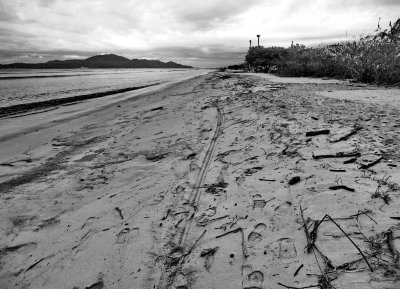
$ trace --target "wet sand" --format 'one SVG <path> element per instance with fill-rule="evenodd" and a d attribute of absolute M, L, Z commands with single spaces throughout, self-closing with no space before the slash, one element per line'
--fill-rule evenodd
<path fill-rule="evenodd" d="M 395 99 L 400 97 L 399 91 L 332 81 L 289 80 L 261 75 L 212 73 L 136 97 L 129 91 L 122 100 L 92 109 L 96 100 L 65 107 L 66 111 L 51 111 L 1 120 L 0 155 L 0 288 L 298 288 L 310 286 L 317 288 L 398 288 L 400 239 L 399 159 L 400 107 Z"/>

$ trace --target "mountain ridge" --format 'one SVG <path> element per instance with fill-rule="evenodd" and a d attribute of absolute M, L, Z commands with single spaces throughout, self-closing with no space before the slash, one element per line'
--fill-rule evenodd
<path fill-rule="evenodd" d="M 52 60 L 44 63 L 22 63 L 0 64 L 0 69 L 14 68 L 37 69 L 70 69 L 86 67 L 87 68 L 192 68 L 194 67 L 179 64 L 171 61 L 167 62 L 163 62 L 158 60 L 136 59 L 130 59 L 114 54 L 103 54 L 89 57 L 85 59 L 56 60 Z"/>

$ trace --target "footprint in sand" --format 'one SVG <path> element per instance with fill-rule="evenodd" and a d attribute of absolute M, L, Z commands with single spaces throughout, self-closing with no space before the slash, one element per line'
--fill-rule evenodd
<path fill-rule="evenodd" d="M 266 201 L 263 199 L 255 199 L 257 200 L 253 200 L 253 209 L 259 208 L 262 209 L 266 206 Z"/>
<path fill-rule="evenodd" d="M 260 223 L 256 225 L 253 231 L 249 234 L 248 239 L 249 242 L 252 243 L 259 243 L 262 239 L 263 238 L 261 234 L 261 232 L 262 232 L 266 229 L 266 225 L 264 223 Z"/>
<path fill-rule="evenodd" d="M 117 240 L 116 243 L 119 244 L 126 243 L 130 241 L 134 236 L 138 235 L 139 231 L 139 228 L 133 228 L 132 230 L 129 228 L 125 228 L 119 232 L 117 236 Z"/>
<path fill-rule="evenodd" d="M 279 244 L 279 257 L 282 259 L 289 259 L 293 258 L 297 256 L 297 251 L 294 244 L 293 239 L 287 238 L 283 238 L 278 240 Z"/>
<path fill-rule="evenodd" d="M 262 284 L 264 280 L 264 274 L 260 271 L 253 271 L 247 275 L 246 282 L 247 283 L 244 289 L 260 289 L 262 288 Z"/>
<path fill-rule="evenodd" d="M 176 275 L 176 276 L 173 288 L 180 289 L 188 289 L 188 283 L 186 275 L 183 273 L 181 272 Z"/>
<path fill-rule="evenodd" d="M 178 195 L 183 193 L 186 189 L 185 184 L 181 185 L 180 185 L 175 188 L 175 192 L 172 193 Z"/>
<path fill-rule="evenodd" d="M 152 203 L 150 204 L 153 205 L 157 205 L 163 201 L 164 200 L 164 196 L 165 192 L 163 192 L 161 193 L 153 199 Z"/>
<path fill-rule="evenodd" d="M 212 208 L 208 208 L 205 213 L 205 214 L 207 217 L 211 217 L 215 215 L 216 213 L 216 207 L 210 207 Z"/>
<path fill-rule="evenodd" d="M 260 286 L 264 280 L 264 274 L 260 271 L 253 271 L 252 273 L 248 275 L 248 280 L 251 281 L 255 282 L 260 283 Z"/>

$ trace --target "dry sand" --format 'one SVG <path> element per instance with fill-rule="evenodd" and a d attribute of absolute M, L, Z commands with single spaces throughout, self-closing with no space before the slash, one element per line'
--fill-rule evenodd
<path fill-rule="evenodd" d="M 137 97 L 128 93 L 124 100 L 90 110 L 94 102 L 72 105 L 63 113 L 53 111 L 1 120 L 0 165 L 0 288 L 119 288 L 312 288 L 400 288 L 399 252 L 400 248 L 400 227 L 399 168 L 400 148 L 399 91 L 360 86 L 343 82 L 287 80 L 269 76 L 212 73 Z M 322 130 L 325 134 L 307 137 L 306 133 Z"/>

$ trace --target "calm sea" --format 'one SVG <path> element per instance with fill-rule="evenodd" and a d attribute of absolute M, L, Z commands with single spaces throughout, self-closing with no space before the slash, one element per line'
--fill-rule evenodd
<path fill-rule="evenodd" d="M 23 70 L 19 69 L 11 70 L 0 70 L 0 107 L 30 102 L 34 102 L 51 99 L 68 97 L 73 96 L 133 87 L 155 84 L 156 83 L 171 83 L 206 73 L 206 70 L 188 69 L 75 69 L 53 70 Z"/>

